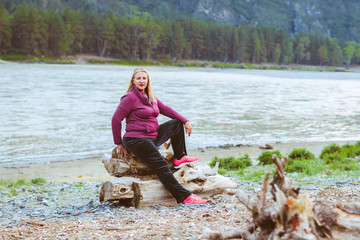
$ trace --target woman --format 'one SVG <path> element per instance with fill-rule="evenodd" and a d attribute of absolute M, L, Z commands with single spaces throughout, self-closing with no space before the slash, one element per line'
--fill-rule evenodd
<path fill-rule="evenodd" d="M 192 131 L 192 127 L 189 121 L 184 117 L 169 107 L 165 105 L 158 99 L 154 95 L 149 76 L 146 70 L 142 68 L 136 68 L 133 73 L 127 92 L 121 99 L 120 103 L 112 118 L 112 127 L 114 142 L 117 146 L 121 155 L 126 156 L 128 150 L 132 152 L 152 169 L 169 192 L 174 196 L 178 203 L 189 204 L 205 204 L 206 200 L 199 198 L 181 186 L 175 178 L 169 168 L 166 161 L 161 155 L 158 150 L 159 146 L 171 138 L 171 142 L 174 153 L 174 163 L 175 167 L 179 167 L 183 164 L 198 160 L 198 158 L 192 158 L 187 156 L 185 144 L 184 127 L 187 134 L 190 136 Z M 159 113 L 173 119 L 164 123 L 159 126 L 157 120 Z M 121 122 L 126 117 L 126 132 L 121 140 Z"/>

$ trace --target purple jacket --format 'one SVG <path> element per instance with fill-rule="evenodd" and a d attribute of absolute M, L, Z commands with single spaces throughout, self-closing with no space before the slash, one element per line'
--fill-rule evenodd
<path fill-rule="evenodd" d="M 184 124 L 188 121 L 187 119 L 168 106 L 162 103 L 159 99 L 151 105 L 148 100 L 146 96 L 139 91 L 135 86 L 130 92 L 124 95 L 121 99 L 120 103 L 115 112 L 112 118 L 112 128 L 114 143 L 117 145 L 122 143 L 121 134 L 122 125 L 121 123 L 124 118 L 126 118 L 126 132 L 123 137 L 146 138 L 156 139 L 158 133 L 157 131 L 159 126 L 157 119 L 159 113 L 171 118 L 180 120 Z"/>

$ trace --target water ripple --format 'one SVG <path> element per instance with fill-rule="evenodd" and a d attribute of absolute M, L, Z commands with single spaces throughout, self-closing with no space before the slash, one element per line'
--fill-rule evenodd
<path fill-rule="evenodd" d="M 149 67 L 149 71 L 155 92 L 161 100 L 191 120 L 194 129 L 193 134 L 188 140 L 189 148 L 221 145 L 225 143 L 248 144 L 283 141 L 359 140 L 360 132 L 360 75 L 356 73 L 345 73 L 229 70 L 217 69 L 196 69 L 161 67 Z M 25 64 L 9 64 L 0 66 L 0 111 L 1 115 L 0 164 L 78 159 L 79 158 L 97 156 L 104 152 L 109 152 L 113 146 L 111 128 L 111 117 L 128 85 L 133 67 L 110 66 Z M 160 117 L 159 122 L 167 121 L 167 117 Z"/>

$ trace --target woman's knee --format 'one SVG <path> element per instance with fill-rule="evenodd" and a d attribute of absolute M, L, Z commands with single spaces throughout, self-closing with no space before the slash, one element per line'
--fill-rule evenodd
<path fill-rule="evenodd" d="M 177 119 L 173 119 L 170 121 L 174 121 L 172 123 L 174 127 L 175 128 L 179 129 L 183 129 L 183 125 L 181 121 Z"/>

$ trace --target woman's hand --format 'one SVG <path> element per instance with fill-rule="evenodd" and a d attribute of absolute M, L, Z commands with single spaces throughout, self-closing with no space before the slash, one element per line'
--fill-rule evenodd
<path fill-rule="evenodd" d="M 125 147 L 121 144 L 118 144 L 117 147 L 119 152 L 122 157 L 126 157 L 127 153 L 127 151 Z"/>
<path fill-rule="evenodd" d="M 187 121 L 184 126 L 185 126 L 185 130 L 186 134 L 188 134 L 190 136 L 192 132 L 192 127 L 189 121 Z"/>

